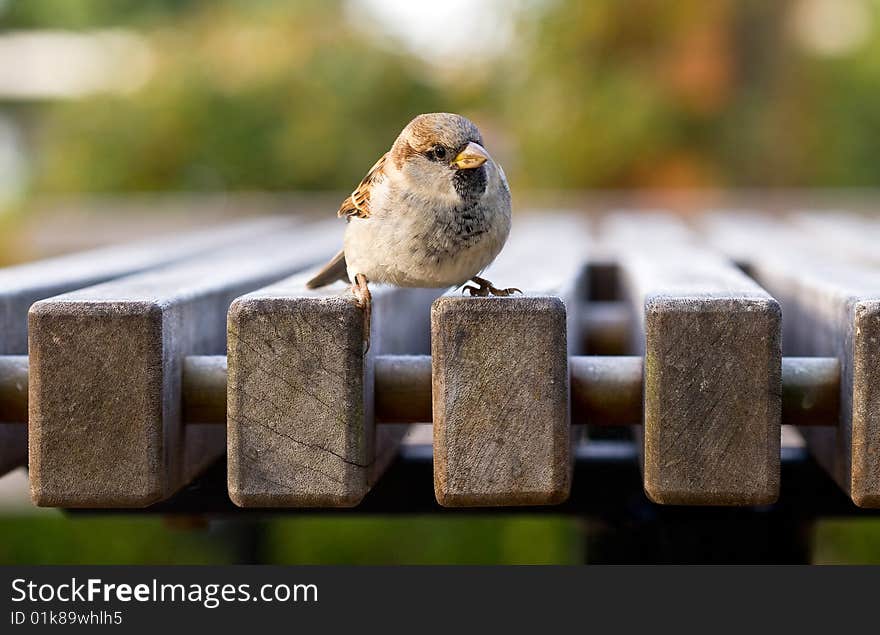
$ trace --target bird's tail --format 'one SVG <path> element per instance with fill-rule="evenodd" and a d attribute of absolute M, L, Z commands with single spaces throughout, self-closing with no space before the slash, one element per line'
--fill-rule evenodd
<path fill-rule="evenodd" d="M 307 288 L 313 289 L 325 286 L 339 280 L 348 281 L 347 268 L 344 251 L 340 251 L 317 274 L 306 283 Z"/>

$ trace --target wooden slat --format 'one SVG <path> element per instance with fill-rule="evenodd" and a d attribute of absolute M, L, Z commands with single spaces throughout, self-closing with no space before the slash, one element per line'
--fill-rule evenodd
<path fill-rule="evenodd" d="M 176 236 L 155 237 L 147 240 L 88 251 L 16 266 L 0 269 L 0 355 L 27 355 L 27 311 L 34 302 L 51 296 L 181 260 L 220 247 L 292 226 L 293 220 L 285 218 L 264 218 Z M 14 422 L 5 422 L 0 416 L 0 475 L 13 468 L 27 463 L 27 427 Z"/>
<path fill-rule="evenodd" d="M 226 346 L 226 311 L 232 299 L 326 258 L 339 243 L 337 227 L 330 225 L 309 226 L 254 240 L 180 264 L 83 289 L 36 303 L 30 311 L 29 459 L 32 496 L 37 505 L 80 507 L 136 507 L 162 500 L 186 483 L 225 449 L 223 430 L 215 425 L 181 425 L 181 375 L 184 356 L 224 354 Z"/>
<path fill-rule="evenodd" d="M 880 266 L 880 222 L 860 215 L 838 211 L 827 212 L 801 212 L 789 214 L 784 229 L 791 234 L 802 234 L 809 242 L 808 250 L 821 252 L 829 257 L 857 264 Z"/>
<path fill-rule="evenodd" d="M 639 319 L 631 352 L 644 355 L 644 451 L 643 462 L 645 491 L 653 501 L 664 504 L 717 505 L 749 505 L 770 503 L 778 497 L 781 390 L 780 308 L 773 298 L 723 257 L 694 245 L 694 239 L 659 241 L 657 235 L 677 235 L 677 229 L 660 232 L 654 227 L 640 233 L 634 225 L 623 237 L 606 228 L 619 252 L 625 290 Z M 667 222 L 687 233 L 683 225 L 670 218 Z"/>
<path fill-rule="evenodd" d="M 644 243 L 646 238 L 650 236 L 650 244 L 659 244 L 668 245 L 673 244 L 696 245 L 699 239 L 692 230 L 676 216 L 665 210 L 657 209 L 653 210 L 614 210 L 605 215 L 600 221 L 601 239 L 595 247 L 609 258 L 615 258 L 616 253 L 634 243 Z"/>
<path fill-rule="evenodd" d="M 500 287 L 514 286 L 523 289 L 525 296 L 470 298 L 453 292 L 436 301 L 432 313 L 432 354 L 434 437 L 434 479 L 436 499 L 444 506 L 489 506 L 557 504 L 569 496 L 571 472 L 568 353 L 574 353 L 581 338 L 566 336 L 580 325 L 577 309 L 588 245 L 586 228 L 577 217 L 546 215 L 533 219 L 516 219 L 510 242 L 484 276 Z"/>
<path fill-rule="evenodd" d="M 227 246 L 288 229 L 296 225 L 295 218 L 271 217 L 225 225 L 210 229 L 178 235 L 152 237 L 147 240 L 97 249 L 0 269 L 0 355 L 27 355 L 27 311 L 36 301 L 117 278 L 177 262 Z"/>
<path fill-rule="evenodd" d="M 842 261 L 852 256 L 831 257 L 820 234 L 807 238 L 795 234 L 789 225 L 749 217 L 718 214 L 705 222 L 705 229 L 710 239 L 721 248 L 728 249 L 731 243 L 749 246 L 742 254 L 755 278 L 780 300 L 785 317 L 783 351 L 786 356 L 835 357 L 840 363 L 840 409 L 837 428 L 799 428 L 810 450 L 821 464 L 860 507 L 880 507 L 880 367 L 877 362 L 880 357 L 880 269 L 872 266 L 858 266 Z"/>
<path fill-rule="evenodd" d="M 390 461 L 407 427 L 383 426 L 377 431 L 373 407 L 374 355 L 428 352 L 430 331 L 430 304 L 442 290 L 373 287 L 372 337 L 368 355 L 364 355 L 364 317 L 347 285 L 340 283 L 314 292 L 304 287 L 309 275 L 297 276 L 237 299 L 230 310 L 229 323 L 228 444 L 228 487 L 231 499 L 241 507 L 347 507 L 357 505 Z"/>

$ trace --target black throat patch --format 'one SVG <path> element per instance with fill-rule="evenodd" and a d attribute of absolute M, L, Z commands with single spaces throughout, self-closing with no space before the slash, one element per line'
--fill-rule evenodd
<path fill-rule="evenodd" d="M 472 205 L 476 203 L 486 191 L 487 183 L 487 173 L 484 165 L 477 168 L 457 170 L 453 176 L 453 184 L 456 191 L 463 200 L 466 205 Z"/>

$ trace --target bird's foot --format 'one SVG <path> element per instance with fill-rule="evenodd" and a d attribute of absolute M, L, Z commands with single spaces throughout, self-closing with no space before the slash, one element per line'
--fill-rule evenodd
<path fill-rule="evenodd" d="M 355 282 L 352 286 L 352 292 L 355 297 L 357 306 L 363 310 L 364 314 L 364 337 L 365 341 L 364 356 L 368 352 L 370 347 L 371 325 L 371 294 L 368 286 L 366 276 L 358 273 L 355 277 Z"/>
<path fill-rule="evenodd" d="M 471 296 L 486 297 L 491 295 L 502 297 L 510 296 L 516 293 L 522 294 L 521 290 L 517 288 L 509 288 L 501 289 L 497 288 L 489 281 L 480 277 L 474 276 L 470 281 L 479 286 L 464 286 L 461 293 L 468 292 Z"/>

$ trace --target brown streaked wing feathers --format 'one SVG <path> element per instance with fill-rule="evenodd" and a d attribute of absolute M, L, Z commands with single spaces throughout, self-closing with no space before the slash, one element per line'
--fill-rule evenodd
<path fill-rule="evenodd" d="M 370 204 L 370 193 L 372 185 L 382 180 L 384 176 L 383 168 L 389 153 L 385 153 L 373 166 L 353 193 L 344 200 L 337 213 L 339 217 L 345 216 L 349 218 L 353 216 L 361 218 L 367 218 L 371 215 Z"/>

